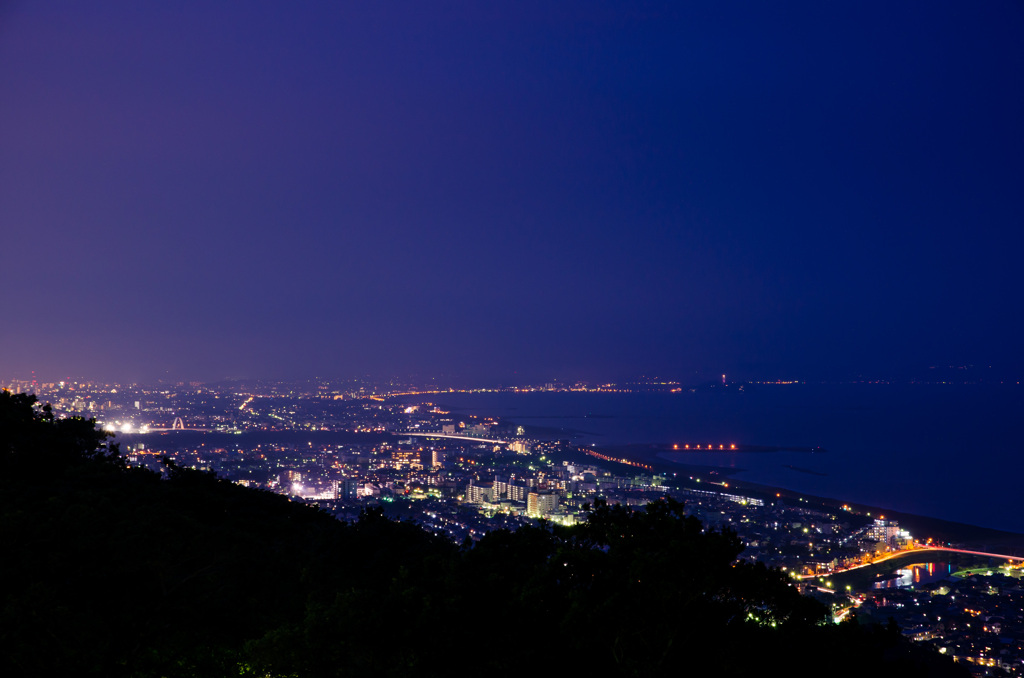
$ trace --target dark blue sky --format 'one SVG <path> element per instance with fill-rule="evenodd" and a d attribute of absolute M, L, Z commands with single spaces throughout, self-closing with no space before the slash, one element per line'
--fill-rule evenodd
<path fill-rule="evenodd" d="M 1021 369 L 1024 234 L 1024 5 L 1009 0 L 978 3 L 380 2 L 0 2 L 0 320 L 0 377 L 116 379 L 345 376 L 357 373 L 451 375 L 480 380 L 611 378 L 637 374 L 820 378 L 886 374 L 933 364 L 980 364 Z"/>

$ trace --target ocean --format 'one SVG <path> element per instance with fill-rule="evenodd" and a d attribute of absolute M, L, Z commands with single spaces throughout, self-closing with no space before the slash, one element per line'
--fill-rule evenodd
<path fill-rule="evenodd" d="M 1024 475 L 1024 387 L 1017 384 L 964 385 L 944 384 L 854 384 L 830 385 L 800 384 L 717 387 L 677 393 L 582 393 L 578 392 L 492 393 L 447 393 L 419 399 L 470 414 L 495 416 L 530 427 L 543 427 L 550 437 L 574 437 L 579 443 L 598 446 L 640 443 L 707 445 L 807 448 L 822 447 L 826 452 L 784 451 L 769 452 L 685 451 L 665 455 L 690 463 L 732 469 L 737 479 L 787 488 L 796 491 L 988 527 L 1024 533 L 1024 505 L 1020 486 Z"/>

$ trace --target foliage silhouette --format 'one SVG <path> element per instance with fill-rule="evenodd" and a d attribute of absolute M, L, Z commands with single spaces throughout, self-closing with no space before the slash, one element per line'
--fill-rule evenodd
<path fill-rule="evenodd" d="M 861 675 L 888 667 L 908 675 L 964 675 L 946 659 L 917 649 L 894 633 L 855 625 L 823 625 L 825 608 L 799 595 L 780 572 L 735 561 L 743 546 L 733 532 L 708 530 L 668 498 L 638 510 L 598 504 L 585 524 L 569 528 L 547 524 L 487 534 L 477 542 L 458 545 L 370 509 L 351 525 L 277 495 L 244 488 L 210 474 L 167 464 L 165 475 L 126 466 L 92 421 L 58 419 L 28 395 L 0 394 L 0 540 L 7 546 L 0 567 L 3 584 L 0 621 L 0 674 L 7 676 L 70 674 L 85 676 L 338 676 L 370 671 L 377 675 L 438 676 L 469 669 L 499 676 L 518 674 L 529 668 L 627 676 L 679 674 L 741 676 L 780 666 L 786 675 Z"/>

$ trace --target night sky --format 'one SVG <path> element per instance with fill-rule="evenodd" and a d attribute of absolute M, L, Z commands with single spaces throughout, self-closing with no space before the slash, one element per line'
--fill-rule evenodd
<path fill-rule="evenodd" d="M 697 379 L 723 372 L 739 378 L 833 378 L 883 376 L 930 365 L 975 364 L 1017 369 L 1022 366 L 1024 214 L 1024 5 L 1014 0 L 975 2 L 336 2 L 0 2 L 0 378 L 119 380 L 342 377 L 358 374 L 441 376 L 498 382 L 653 375 Z"/>

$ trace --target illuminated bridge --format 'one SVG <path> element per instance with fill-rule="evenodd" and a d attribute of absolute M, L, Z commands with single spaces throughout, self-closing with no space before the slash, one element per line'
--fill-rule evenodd
<path fill-rule="evenodd" d="M 1011 561 L 1024 561 L 1024 557 L 1011 555 L 968 550 L 941 546 L 919 544 L 913 548 L 890 552 L 866 562 L 833 570 L 826 574 L 818 573 L 795 575 L 797 579 L 808 579 L 819 578 L 823 576 L 831 576 L 870 566 L 892 559 L 904 557 L 912 554 L 926 552 L 943 551 L 980 556 Z"/>
<path fill-rule="evenodd" d="M 497 439 L 480 438 L 457 434 L 452 434 L 425 432 L 409 432 L 405 431 L 401 432 L 395 431 L 395 435 L 403 436 L 407 435 L 412 436 L 432 438 L 441 438 L 454 439 L 475 442 L 501 444 L 508 445 L 513 441 Z"/>
<path fill-rule="evenodd" d="M 156 432 L 179 431 L 208 431 L 209 429 L 193 427 L 186 428 L 181 417 L 177 417 L 173 420 L 171 428 L 157 427 L 146 427 L 137 431 L 140 433 Z"/>

